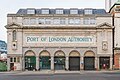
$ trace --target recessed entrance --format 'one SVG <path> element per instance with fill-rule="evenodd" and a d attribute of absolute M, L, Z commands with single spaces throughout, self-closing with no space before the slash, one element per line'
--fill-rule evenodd
<path fill-rule="evenodd" d="M 36 58 L 34 52 L 30 50 L 31 51 L 27 51 L 25 55 L 25 69 L 30 70 L 35 70 L 36 68 Z"/>
<path fill-rule="evenodd" d="M 51 67 L 51 62 L 50 55 L 48 51 L 42 51 L 40 54 L 39 61 L 40 59 L 39 63 L 40 61 L 39 65 L 40 69 L 50 69 Z"/>
<path fill-rule="evenodd" d="M 14 70 L 14 63 L 10 63 L 10 70 Z"/>
<path fill-rule="evenodd" d="M 110 67 L 110 57 L 101 57 L 99 58 L 100 64 L 100 69 L 109 69 Z"/>
<path fill-rule="evenodd" d="M 91 51 L 87 51 L 84 56 L 85 56 L 84 59 L 84 70 L 95 70 L 95 56 L 94 58 L 95 54 Z"/>
<path fill-rule="evenodd" d="M 65 70 L 65 55 L 63 51 L 58 51 L 55 53 L 54 62 L 55 70 Z"/>
<path fill-rule="evenodd" d="M 69 70 L 73 70 L 71 71 L 76 70 L 80 70 L 80 56 L 79 52 L 75 51 L 72 51 L 69 56 L 70 56 L 69 59 Z"/>

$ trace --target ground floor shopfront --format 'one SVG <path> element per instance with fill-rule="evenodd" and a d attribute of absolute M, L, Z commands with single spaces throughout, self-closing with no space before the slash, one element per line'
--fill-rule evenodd
<path fill-rule="evenodd" d="M 39 55 L 36 55 L 34 51 L 33 50 L 29 50 L 25 52 L 24 56 L 19 57 L 20 60 L 18 62 L 16 58 L 15 60 L 15 57 L 10 57 L 8 60 L 10 63 L 8 66 L 9 68 L 10 66 L 9 70 L 31 70 L 29 71 L 36 70 L 68 70 L 72 71 L 87 70 L 95 70 L 106 69 L 104 70 L 112 69 L 112 56 L 108 54 L 109 55 L 104 54 L 102 55 L 96 54 L 94 50 L 93 51 L 91 50 L 86 50 L 83 55 L 79 51 L 75 50 L 72 50 L 69 54 L 68 52 L 68 56 L 64 51 L 60 50 L 58 50 L 53 54 L 55 55 L 51 55 L 51 53 L 49 51 L 45 50 L 41 51 Z M 11 58 L 14 60 L 11 63 Z M 15 61 L 17 62 L 14 62 Z"/>

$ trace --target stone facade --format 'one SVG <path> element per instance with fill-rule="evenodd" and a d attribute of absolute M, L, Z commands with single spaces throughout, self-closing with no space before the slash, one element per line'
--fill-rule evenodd
<path fill-rule="evenodd" d="M 77 14 L 72 15 L 72 14 L 22 14 L 24 15 L 18 14 L 8 14 L 7 18 L 8 18 L 7 24 L 5 27 L 7 28 L 8 46 L 8 70 L 37 70 L 49 68 L 52 70 L 89 70 L 108 69 L 112 69 L 113 53 L 113 48 L 112 50 L 113 42 L 113 34 L 112 17 L 110 14 L 106 13 L 101 15 L 97 14 L 92 14 L 88 15 L 82 14 L 77 15 Z M 57 18 L 65 18 L 65 24 L 63 25 L 59 24 L 53 24 L 54 22 L 51 24 L 37 24 L 37 22 L 34 23 L 36 24 L 24 24 L 24 19 L 26 18 L 30 18 L 34 19 L 43 18 L 52 18 L 50 19 Z M 77 24 L 75 25 L 67 23 L 68 18 L 77 18 L 81 20 L 81 24 Z M 84 24 L 84 18 L 95 18 L 95 24 Z M 47 63 L 42 62 L 44 56 L 45 57 L 47 56 L 46 60 L 50 61 L 50 63 L 45 62 Z M 77 65 L 75 67 L 72 62 L 74 59 Z M 102 64 L 102 60 L 107 60 L 107 62 Z M 93 64 L 94 65 L 90 65 L 89 63 Z M 32 58 L 34 60 L 31 62 Z M 59 63 L 57 62 L 62 61 Z M 91 60 L 90 61 L 90 62 L 87 61 Z M 55 21 L 57 20 L 52 20 Z"/>
<path fill-rule="evenodd" d="M 114 56 L 113 54 L 114 58 L 114 69 L 120 69 L 120 40 L 119 42 L 120 36 L 119 37 L 120 31 L 120 25 L 119 27 L 120 23 L 119 24 L 120 20 L 120 9 L 119 11 L 120 7 L 120 1 L 118 1 L 118 2 L 114 4 L 110 10 L 110 13 L 113 17 L 113 26 L 115 26 L 114 30 L 114 34 L 113 39 L 114 37 L 114 43 L 113 47 L 114 51 Z"/>

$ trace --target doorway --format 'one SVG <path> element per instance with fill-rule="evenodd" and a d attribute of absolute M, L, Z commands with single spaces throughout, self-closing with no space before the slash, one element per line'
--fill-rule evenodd
<path fill-rule="evenodd" d="M 99 59 L 100 63 L 99 61 L 100 65 L 99 64 L 100 68 L 101 69 L 109 69 L 110 67 L 110 57 L 100 57 Z"/>

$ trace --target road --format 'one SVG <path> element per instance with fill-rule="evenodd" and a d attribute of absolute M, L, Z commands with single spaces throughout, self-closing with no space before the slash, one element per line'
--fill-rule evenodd
<path fill-rule="evenodd" d="M 98 71 L 98 73 L 92 72 L 85 72 L 83 73 L 69 73 L 65 74 L 67 73 L 64 73 L 60 74 L 62 73 L 58 74 L 60 73 L 56 74 L 22 74 L 8 73 L 0 73 L 0 80 L 120 80 L 120 72 L 103 72 L 99 73 Z"/>

